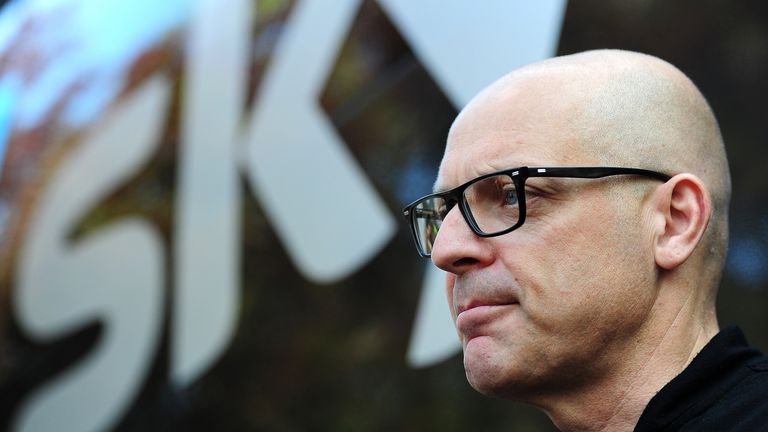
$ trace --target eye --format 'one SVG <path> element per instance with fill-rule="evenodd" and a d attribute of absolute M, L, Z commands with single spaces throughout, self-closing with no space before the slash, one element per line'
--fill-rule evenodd
<path fill-rule="evenodd" d="M 516 189 L 512 184 L 507 186 L 502 189 L 503 204 L 507 206 L 518 206 L 518 195 Z"/>

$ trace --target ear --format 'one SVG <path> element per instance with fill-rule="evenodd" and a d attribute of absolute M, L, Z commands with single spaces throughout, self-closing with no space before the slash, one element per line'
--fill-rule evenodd
<path fill-rule="evenodd" d="M 654 246 L 656 264 L 665 270 L 672 270 L 686 261 L 691 255 L 702 238 L 710 219 L 712 206 L 708 190 L 699 178 L 691 174 L 681 174 L 674 177 L 657 190 L 656 203 L 655 209 L 657 213 L 659 223 Z"/>

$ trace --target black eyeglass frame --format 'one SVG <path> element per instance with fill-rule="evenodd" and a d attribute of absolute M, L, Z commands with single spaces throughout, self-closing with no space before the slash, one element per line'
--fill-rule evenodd
<path fill-rule="evenodd" d="M 419 240 L 416 225 L 414 208 L 426 200 L 440 197 L 448 203 L 450 208 L 457 204 L 463 217 L 474 233 L 479 236 L 485 238 L 498 236 L 506 234 L 522 226 L 525 221 L 526 215 L 525 181 L 531 177 L 589 178 L 593 179 L 619 175 L 634 175 L 648 177 L 666 182 L 673 177 L 656 171 L 638 168 L 614 167 L 528 167 L 524 166 L 495 172 L 483 175 L 468 181 L 457 187 L 447 191 L 431 194 L 423 197 L 406 206 L 403 210 L 403 214 L 409 224 L 419 254 L 427 259 L 432 254 L 425 254 Z M 467 202 L 464 198 L 464 191 L 473 184 L 484 179 L 500 175 L 509 175 L 515 186 L 520 214 L 518 221 L 511 227 L 497 232 L 486 233 L 481 230 L 476 222 Z"/>

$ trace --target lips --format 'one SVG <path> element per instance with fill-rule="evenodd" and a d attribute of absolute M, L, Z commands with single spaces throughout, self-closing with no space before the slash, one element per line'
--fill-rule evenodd
<path fill-rule="evenodd" d="M 455 303 L 457 306 L 457 316 L 467 311 L 477 308 L 510 305 L 519 303 L 517 297 L 508 292 L 506 295 L 475 297 L 460 299 Z"/>
<path fill-rule="evenodd" d="M 459 306 L 455 324 L 458 331 L 468 341 L 473 338 L 491 334 L 493 323 L 499 319 L 505 316 L 514 308 L 518 306 L 518 302 L 472 302 Z"/>
<path fill-rule="evenodd" d="M 491 274 L 476 272 L 468 272 L 455 278 L 449 292 L 453 299 L 453 305 L 455 309 L 455 326 L 465 342 L 476 336 L 490 335 L 495 331 L 499 330 L 497 321 L 507 316 L 520 306 L 518 286 L 504 278 L 493 278 Z"/>

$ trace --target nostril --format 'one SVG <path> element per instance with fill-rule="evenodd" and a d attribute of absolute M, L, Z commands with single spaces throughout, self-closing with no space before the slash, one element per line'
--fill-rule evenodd
<path fill-rule="evenodd" d="M 469 266 L 477 264 L 479 262 L 476 258 L 465 257 L 458 260 L 454 261 L 453 265 L 454 267 L 458 267 Z"/>

